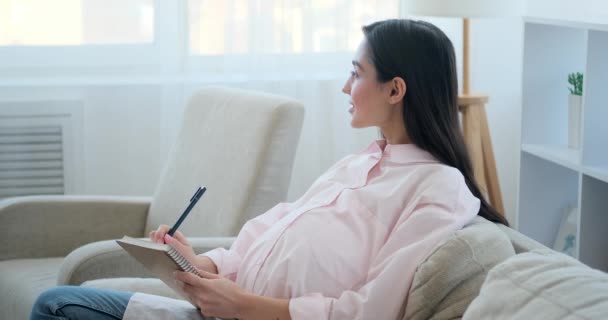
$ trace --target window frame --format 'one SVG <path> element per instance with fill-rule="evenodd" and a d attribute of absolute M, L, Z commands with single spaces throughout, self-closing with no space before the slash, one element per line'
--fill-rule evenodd
<path fill-rule="evenodd" d="M 182 20 L 178 16 L 183 10 L 183 1 L 170 1 L 154 0 L 155 13 L 154 18 L 154 36 L 152 42 L 127 44 L 89 44 L 69 46 L 65 45 L 56 46 L 52 45 L 26 46 L 16 45 L 0 46 L 0 72 L 5 76 L 45 76 L 51 74 L 55 75 L 110 74 L 122 74 L 126 72 L 130 74 L 149 74 L 151 70 L 165 70 L 163 61 L 168 55 L 167 48 L 175 48 L 176 42 L 184 41 L 169 33 L 180 28 L 175 26 Z M 183 47 L 178 44 L 178 48 Z"/>

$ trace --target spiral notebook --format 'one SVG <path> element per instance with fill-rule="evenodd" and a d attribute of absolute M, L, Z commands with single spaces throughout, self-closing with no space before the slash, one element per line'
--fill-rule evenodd
<path fill-rule="evenodd" d="M 175 271 L 186 271 L 201 276 L 185 257 L 184 257 L 176 250 L 169 245 L 156 243 L 146 240 L 124 236 L 121 240 L 116 240 L 118 244 L 139 262 L 147 269 L 184 298 L 186 297 L 179 286 L 175 284 L 173 273 Z"/>

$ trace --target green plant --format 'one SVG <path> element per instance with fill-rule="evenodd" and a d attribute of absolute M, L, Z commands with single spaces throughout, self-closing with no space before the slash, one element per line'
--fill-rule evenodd
<path fill-rule="evenodd" d="M 569 89 L 571 94 L 580 96 L 582 95 L 583 83 L 583 74 L 580 72 L 575 72 L 577 73 L 572 73 L 568 74 L 568 83 L 572 86 L 567 89 Z"/>

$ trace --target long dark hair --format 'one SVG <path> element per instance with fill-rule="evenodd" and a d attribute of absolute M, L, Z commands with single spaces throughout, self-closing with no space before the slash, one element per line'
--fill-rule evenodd
<path fill-rule="evenodd" d="M 368 54 L 377 71 L 379 82 L 387 82 L 398 76 L 405 80 L 407 88 L 403 104 L 403 116 L 406 130 L 409 137 L 414 144 L 430 153 L 442 163 L 458 169 L 462 174 L 469 189 L 481 202 L 479 215 L 491 221 L 508 225 L 508 220 L 489 204 L 482 194 L 475 180 L 470 158 L 459 124 L 457 99 L 458 85 L 454 49 L 450 40 L 440 29 L 429 23 L 421 21 L 395 19 L 376 22 L 362 28 L 367 42 Z"/>

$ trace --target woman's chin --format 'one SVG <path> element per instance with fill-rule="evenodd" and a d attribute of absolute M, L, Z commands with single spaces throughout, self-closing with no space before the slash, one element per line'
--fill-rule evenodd
<path fill-rule="evenodd" d="M 357 120 L 354 116 L 351 121 L 351 127 L 354 128 L 361 128 L 366 127 L 358 121 Z"/>

